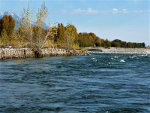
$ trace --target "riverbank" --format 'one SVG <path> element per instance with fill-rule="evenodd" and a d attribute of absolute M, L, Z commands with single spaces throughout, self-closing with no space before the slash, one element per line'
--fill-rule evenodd
<path fill-rule="evenodd" d="M 56 48 L 44 48 L 40 50 L 40 55 L 41 57 L 56 56 L 83 56 L 95 53 L 101 53 L 118 54 L 150 54 L 150 49 L 142 48 L 113 48 L 115 47 L 108 48 L 100 47 L 92 48 L 94 47 L 90 47 L 86 48 L 87 50 L 88 51 L 84 50 L 71 50 Z M 23 58 L 33 58 L 38 57 L 38 53 L 36 53 L 36 51 L 31 50 L 33 49 L 27 48 L 0 48 L 0 60 L 6 59 Z"/>
<path fill-rule="evenodd" d="M 0 48 L 0 60 L 5 59 L 20 58 L 31 58 L 38 57 L 38 53 L 29 48 Z M 77 56 L 84 55 L 88 55 L 87 51 L 79 50 L 71 50 L 56 48 L 44 48 L 40 50 L 40 55 L 41 57 L 52 56 Z"/>
<path fill-rule="evenodd" d="M 146 48 L 118 48 L 112 47 L 108 48 L 100 47 L 93 48 L 95 47 L 87 47 L 89 48 L 85 48 L 87 49 L 89 54 L 96 53 L 105 53 L 120 54 L 150 54 L 150 49 Z"/>

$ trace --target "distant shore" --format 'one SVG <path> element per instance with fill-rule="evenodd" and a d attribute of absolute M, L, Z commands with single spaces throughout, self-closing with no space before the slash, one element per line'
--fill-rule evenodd
<path fill-rule="evenodd" d="M 85 49 L 87 49 L 89 54 L 96 53 L 105 53 L 120 54 L 150 54 L 150 49 L 146 48 L 118 48 L 112 47 L 108 48 L 100 47 L 88 47 Z"/>

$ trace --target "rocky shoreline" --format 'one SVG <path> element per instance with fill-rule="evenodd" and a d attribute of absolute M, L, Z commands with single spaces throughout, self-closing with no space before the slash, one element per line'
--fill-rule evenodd
<path fill-rule="evenodd" d="M 92 47 L 87 47 L 89 48 L 85 48 L 87 49 L 89 54 L 100 53 L 104 53 L 119 54 L 150 54 L 150 49 L 146 48 L 118 48 L 112 47 L 108 48 L 100 47 L 96 48 Z"/>
<path fill-rule="evenodd" d="M 150 54 L 150 49 L 146 48 L 113 48 L 115 47 L 108 48 L 100 47 L 96 48 L 92 47 L 87 47 L 89 48 L 85 48 L 88 50 L 71 50 L 56 48 L 44 48 L 40 50 L 40 53 L 41 57 L 56 56 L 85 56 L 91 54 L 103 53 L 114 54 Z M 33 49 L 27 48 L 0 48 L 0 60 L 6 59 L 23 58 L 34 58 L 38 57 L 36 51 L 31 50 Z"/>
<path fill-rule="evenodd" d="M 27 48 L 0 48 L 0 60 L 6 59 L 21 58 L 33 58 L 37 57 L 38 53 L 36 53 L 36 51 L 31 50 L 33 49 Z M 56 48 L 44 48 L 40 50 L 40 55 L 41 57 L 52 56 L 75 56 L 88 55 L 87 51 L 79 50 L 71 50 Z"/>

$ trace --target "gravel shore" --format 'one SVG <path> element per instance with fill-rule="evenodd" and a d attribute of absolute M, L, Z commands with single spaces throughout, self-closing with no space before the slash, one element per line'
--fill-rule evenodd
<path fill-rule="evenodd" d="M 109 53 L 124 54 L 150 54 L 150 49 L 144 48 L 118 48 L 112 47 L 108 48 L 100 47 L 96 48 L 92 47 L 88 47 L 88 49 L 87 47 L 88 53 L 92 54 L 90 53 Z"/>

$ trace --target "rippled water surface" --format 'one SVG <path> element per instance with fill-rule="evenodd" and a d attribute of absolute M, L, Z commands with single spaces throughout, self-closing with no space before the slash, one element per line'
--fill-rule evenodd
<path fill-rule="evenodd" d="M 28 59 L 8 60 L 0 61 L 0 113 L 66 113 L 80 113 L 84 112 L 91 113 L 150 113 L 150 56 L 146 55 L 120 55 L 100 54 L 98 55 L 86 56 L 64 57 L 53 57 L 38 59 Z"/>

